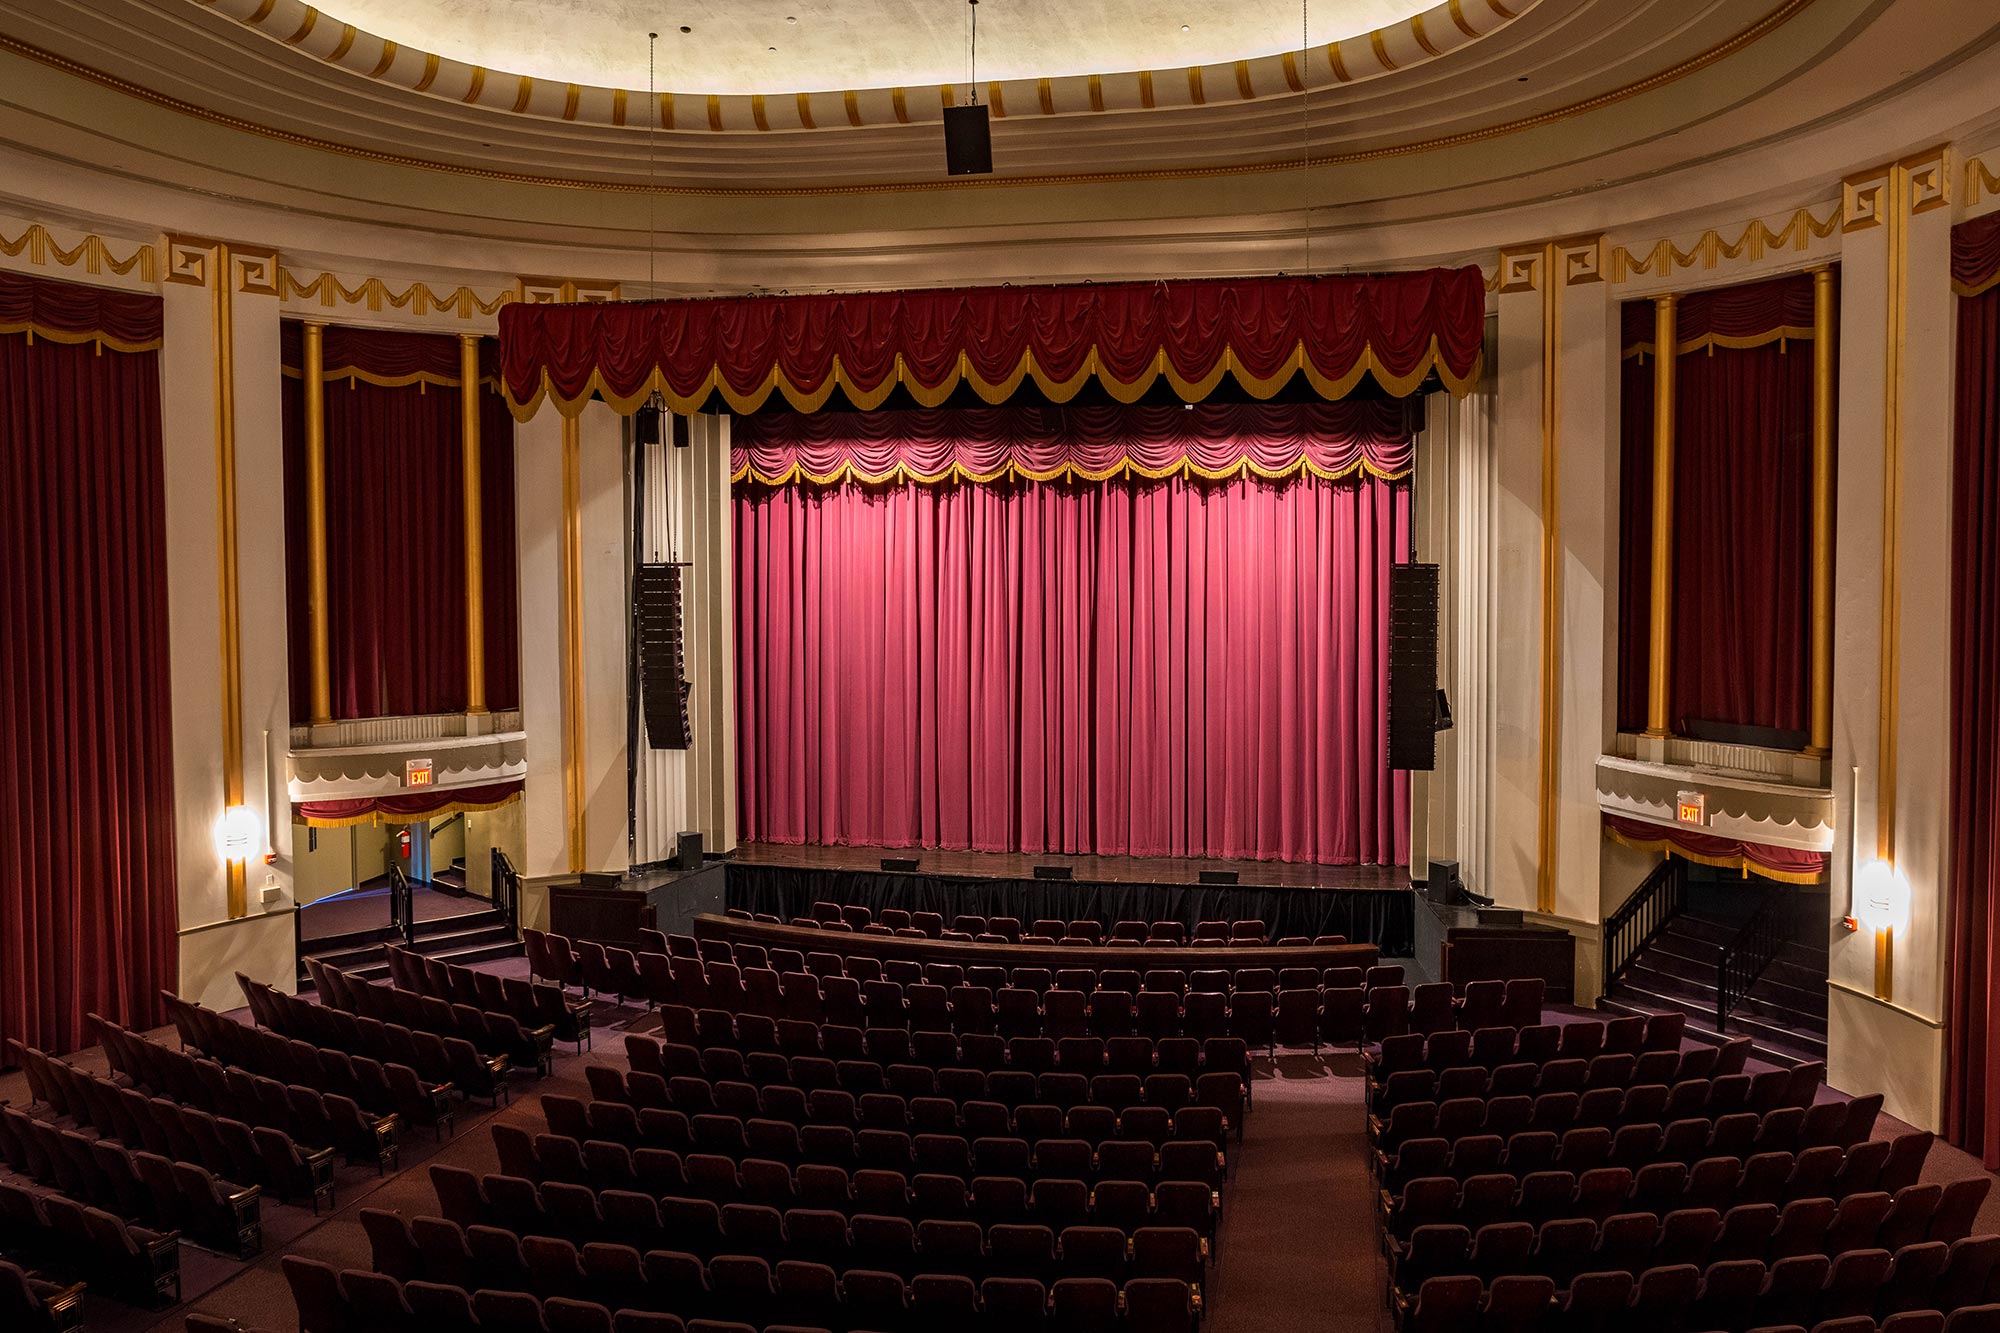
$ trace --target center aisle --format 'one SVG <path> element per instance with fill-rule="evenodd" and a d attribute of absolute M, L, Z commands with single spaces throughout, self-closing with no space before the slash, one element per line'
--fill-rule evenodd
<path fill-rule="evenodd" d="M 1259 1079 L 1243 1142 L 1232 1146 L 1233 1168 L 1226 1190 L 1216 1264 L 1204 1293 L 1207 1333 L 1268 1333 L 1319 1330 L 1372 1333 L 1391 1327 L 1381 1300 L 1385 1270 L 1375 1239 L 1375 1196 L 1368 1168 L 1360 1061 L 1352 1052 L 1324 1057 L 1282 1053 L 1276 1060 L 1276 1077 Z"/>

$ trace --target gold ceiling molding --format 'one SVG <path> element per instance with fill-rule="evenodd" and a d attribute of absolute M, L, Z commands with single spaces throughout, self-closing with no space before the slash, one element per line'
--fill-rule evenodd
<path fill-rule="evenodd" d="M 938 179 L 798 185 L 729 185 L 596 180 L 505 170 L 466 163 L 434 160 L 345 144 L 218 112 L 145 87 L 0 32 L 0 49 L 148 103 L 214 124 L 280 142 L 381 164 L 525 186 L 617 193 L 647 193 L 700 197 L 809 197 L 1214 179 L 1351 165 L 1470 145 L 1552 125 L 1664 87 L 1733 54 L 1765 36 L 1805 10 L 1813 0 L 1785 0 L 1779 7 L 1715 46 L 1633 83 L 1560 107 L 1476 129 L 1377 148 L 1279 158 L 1264 162 L 1090 172 L 948 177 Z M 842 94 L 851 126 L 868 125 L 856 92 Z M 716 106 L 710 105 L 710 129 L 721 128 Z M 1327 50 L 1338 77 L 1338 42 Z M 1191 86 L 1199 86 L 1199 67 L 1189 67 Z M 1510 13 L 1485 0 L 1496 13 Z M 384 62 L 393 63 L 394 49 L 389 50 Z"/>
<path fill-rule="evenodd" d="M 1707 230 L 1684 251 L 1669 238 L 1663 238 L 1637 252 L 1619 244 L 1611 247 L 1607 279 L 1616 285 L 1637 276 L 1665 278 L 1682 269 L 1714 270 L 1723 260 L 1753 262 L 1772 252 L 1788 249 L 1803 254 L 1815 239 L 1831 238 L 1840 227 L 1842 207 L 1838 202 L 1829 208 L 1824 219 L 1816 218 L 1810 206 L 1798 209 L 1782 226 L 1774 230 L 1761 219 L 1751 220 L 1734 241 L 1727 241 L 1713 228 Z"/>
<path fill-rule="evenodd" d="M 73 246 L 64 247 L 43 224 L 32 223 L 16 238 L 11 240 L 0 230 L 0 253 L 12 258 L 26 257 L 28 263 L 41 267 L 81 268 L 86 275 L 101 276 L 108 273 L 120 276 L 136 276 L 141 283 L 153 284 L 160 280 L 159 250 L 152 244 L 141 244 L 123 259 L 118 258 L 107 241 L 95 234 L 88 234 Z"/>

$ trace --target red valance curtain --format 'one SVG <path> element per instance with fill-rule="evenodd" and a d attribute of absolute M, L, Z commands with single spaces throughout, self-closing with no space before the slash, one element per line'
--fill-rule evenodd
<path fill-rule="evenodd" d="M 1982 1159 L 1988 1170 L 2000 1169 L 2000 1055 L 1996 1048 L 1996 936 L 2000 934 L 2000 215 L 1991 215 L 1953 228 L 1953 274 L 1958 300 L 1952 543 L 1953 551 L 1950 713 L 1954 732 L 1949 775 L 1950 834 L 1945 1137 Z"/>
<path fill-rule="evenodd" d="M 0 975 L 0 1035 L 61 1052 L 91 1043 L 84 1016 L 93 1010 L 140 1029 L 159 1022 L 157 991 L 177 985 L 177 902 L 163 468 L 158 357 L 160 299 L 0 273 L 0 458 L 0 673 Z"/>
<path fill-rule="evenodd" d="M 1410 394 L 1433 372 L 1456 394 L 1468 390 L 1479 374 L 1485 299 L 1483 275 L 1469 268 L 1381 275 L 1169 281 L 560 305 L 511 303 L 500 311 L 501 372 L 506 396 L 523 420 L 548 396 L 572 416 L 594 394 L 629 412 L 657 389 L 677 413 L 699 411 L 717 395 L 732 413 L 752 413 L 776 390 L 795 411 L 819 411 L 838 389 L 853 408 L 874 409 L 901 387 L 922 407 L 937 407 L 963 383 L 989 403 L 1003 402 L 1027 379 L 1051 401 L 1066 402 L 1090 383 L 1129 404 L 1163 378 L 1182 399 L 1203 400 L 1229 375 L 1254 397 L 1268 398 L 1298 375 L 1322 398 L 1342 398 L 1368 375 L 1397 397 Z"/>
<path fill-rule="evenodd" d="M 732 428 L 732 479 L 766 485 L 966 481 L 1157 479 L 1172 475 L 1217 479 L 1236 474 L 1278 479 L 1308 474 L 1329 480 L 1362 472 L 1391 479 L 1407 475 L 1413 461 L 1413 400 L 1352 399 L 1330 404 L 1207 403 L 1187 406 L 1029 408 L 887 411 L 871 413 L 764 413 L 741 419 Z"/>
<path fill-rule="evenodd" d="M 1408 539 L 1408 488 L 1373 476 L 1267 482 L 1238 475 L 1222 482 L 1120 480 L 1091 485 L 995 484 L 737 488 L 736 503 L 738 819 L 743 840 L 1065 853 L 1257 858 L 1326 863 L 1398 863 L 1407 858 L 1407 781 L 1386 768 L 1387 569 Z"/>
<path fill-rule="evenodd" d="M 337 827 L 366 823 L 412 823 L 445 815 L 493 810 L 520 798 L 524 784 L 517 780 L 469 787 L 407 791 L 384 796 L 294 803 L 294 814 L 300 820 L 315 827 Z"/>
<path fill-rule="evenodd" d="M 1679 734 L 1740 734 L 1772 744 L 1802 744 L 1809 725 L 1813 278 L 1801 275 L 1689 295 L 1678 301 L 1675 394 L 1673 628 L 1669 665 L 1669 724 Z M 1644 728 L 1649 637 L 1652 476 L 1652 303 L 1632 301 L 1624 310 L 1627 355 L 1621 423 L 1621 560 L 1619 721 L 1622 729 Z"/>
<path fill-rule="evenodd" d="M 1664 826 L 1605 813 L 1602 823 L 1611 838 L 1639 850 L 1680 856 L 1689 860 L 1791 883 L 1817 884 L 1824 881 L 1828 862 L 1828 853 L 1774 846 L 1714 835 L 1690 828 Z"/>
<path fill-rule="evenodd" d="M 463 470 L 457 337 L 328 326 L 323 333 L 329 640 L 334 716 L 345 719 L 458 712 L 466 707 Z M 519 704 L 518 603 L 515 546 L 513 419 L 497 392 L 481 395 L 482 562 L 488 707 L 511 708 Z M 304 460 L 305 424 L 299 325 L 282 325 L 290 676 L 294 713 L 303 718 L 310 699 Z"/>

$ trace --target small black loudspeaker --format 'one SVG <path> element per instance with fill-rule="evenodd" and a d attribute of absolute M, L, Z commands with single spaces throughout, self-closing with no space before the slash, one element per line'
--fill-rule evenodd
<path fill-rule="evenodd" d="M 948 175 L 991 174 L 993 170 L 990 122 L 988 109 L 983 103 L 965 106 L 946 106 L 943 110 L 947 167 Z"/>
<path fill-rule="evenodd" d="M 913 872 L 919 869 L 920 863 L 920 858 L 912 857 L 883 857 L 880 862 L 881 869 L 885 871 Z"/>
<path fill-rule="evenodd" d="M 1435 767 L 1435 740 L 1438 724 L 1437 650 L 1440 573 L 1437 564 L 1395 564 L 1391 569 L 1389 644 L 1389 765 L 1393 770 L 1428 771 Z"/>
<path fill-rule="evenodd" d="M 1514 908 L 1482 907 L 1476 910 L 1476 918 L 1479 925 L 1489 927 L 1518 927 L 1524 925 L 1524 915 L 1522 909 Z"/>
<path fill-rule="evenodd" d="M 676 869 L 683 871 L 699 870 L 704 865 L 703 845 L 703 835 L 697 831 L 682 831 L 677 836 L 677 846 L 673 864 Z"/>
<path fill-rule="evenodd" d="M 1433 904 L 1450 905 L 1457 901 L 1460 885 L 1459 866 L 1456 861 L 1440 861 L 1434 860 L 1429 863 L 1426 885 L 1426 896 Z"/>
<path fill-rule="evenodd" d="M 1066 865 L 1056 865 L 1038 864 L 1033 867 L 1033 878 L 1040 880 L 1071 880 L 1073 876 L 1073 867 Z"/>
<path fill-rule="evenodd" d="M 1239 872 L 1223 870 L 1201 870 L 1198 877 L 1201 884 L 1212 885 L 1235 885 L 1239 883 Z"/>

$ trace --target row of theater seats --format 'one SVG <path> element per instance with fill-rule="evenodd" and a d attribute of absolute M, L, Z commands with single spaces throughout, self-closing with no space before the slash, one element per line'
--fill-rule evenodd
<path fill-rule="evenodd" d="M 462 1038 L 495 1063 L 496 1076 L 511 1068 L 532 1069 L 545 1076 L 550 1068 L 555 1028 L 553 1022 L 526 1028 L 509 1013 L 487 1010 L 474 1003 L 456 1002 L 399 986 L 364 980 L 310 956 L 304 959 L 324 1006 L 446 1037 Z"/>
<path fill-rule="evenodd" d="M 1400 1296 L 1412 1296 L 1430 1277 L 1475 1274 L 1488 1280 L 1515 1272 L 1548 1276 L 1562 1290 L 1583 1274 L 1617 1271 L 1639 1274 L 1650 1268 L 1689 1264 L 1699 1267 L 1750 1261 L 1768 1265 L 1806 1255 L 1836 1259 L 1853 1251 L 1919 1255 L 1924 1264 L 1943 1264 L 1948 1244 L 1962 1247 L 1961 1259 L 1976 1266 L 1971 1298 L 1978 1301 L 2000 1245 L 2000 1237 L 1970 1237 L 1975 1210 L 1935 1210 L 1937 1185 L 1911 1186 L 1893 1199 L 1887 1194 L 1855 1195 L 1837 1208 L 1829 1199 L 1797 1200 L 1780 1212 L 1769 1204 L 1741 1204 L 1723 1214 L 1708 1208 L 1680 1209 L 1662 1216 L 1647 1212 L 1614 1214 L 1601 1220 L 1571 1217 L 1535 1224 L 1521 1220 L 1489 1222 L 1475 1229 L 1459 1225 L 1424 1225 L 1392 1252 L 1391 1285 Z"/>
<path fill-rule="evenodd" d="M 633 1195 L 596 1200 L 584 1188 L 549 1185 L 532 1194 L 511 1177 L 489 1176 L 480 1181 L 483 1204 L 453 1199 L 444 1218 L 425 1219 L 421 1241 L 414 1224 L 377 1222 L 376 1268 L 438 1281 L 451 1272 L 475 1271 L 481 1284 L 562 1296 L 577 1247 L 598 1244 L 692 1256 L 696 1262 L 743 1254 L 774 1263 L 797 1258 L 841 1272 L 860 1269 L 903 1275 L 1017 1276 L 1174 1277 L 1199 1287 L 1209 1258 L 1209 1240 L 1195 1227 L 1157 1223 L 1148 1212 L 1145 1189 L 1121 1206 L 1106 1198 L 1102 1212 L 1120 1223 L 1085 1222 L 1058 1230 L 1040 1222 L 983 1223 L 963 1216 L 912 1220 L 898 1215 L 776 1208 L 740 1202 L 719 1206 L 706 1199 Z M 537 1249 L 556 1264 L 552 1271 L 536 1260 Z M 684 1306 L 671 1300 L 663 1307 L 681 1312 Z"/>
<path fill-rule="evenodd" d="M 501 1173 L 541 1185 L 556 1183 L 587 1186 L 603 1197 L 615 1190 L 655 1197 L 696 1197 L 721 1206 L 742 1202 L 787 1211 L 796 1208 L 907 1217 L 914 1221 L 968 1217 L 983 1223 L 1037 1223 L 1057 1229 L 1094 1222 L 1093 1212 L 1092 1184 L 1128 1180 L 1150 1187 L 1149 1206 L 1119 1216 L 1142 1216 L 1192 1226 L 1212 1238 L 1220 1208 L 1221 1158 L 1200 1143 L 1178 1142 L 1131 1152 L 1094 1153 L 1087 1144 L 1050 1140 L 1024 1164 L 1016 1153 L 1010 1176 L 982 1172 L 977 1142 L 972 1147 L 975 1171 L 969 1182 L 956 1171 L 927 1180 L 918 1192 L 903 1169 L 840 1166 L 647 1148 L 636 1151 L 616 1142 L 551 1133 L 530 1134 L 517 1126 L 495 1125 Z M 1121 1188 L 1105 1195 L 1107 1210 L 1129 1210 L 1137 1196 Z"/>
<path fill-rule="evenodd" d="M 889 1089 L 914 1098 L 973 1086 L 969 1078 L 949 1071 L 974 1071 L 983 1076 L 985 1095 L 1004 1101 L 1031 1086 L 1011 1077 L 994 1086 L 995 1076 L 1065 1074 L 1088 1080 L 1107 1073 L 1144 1078 L 1169 1073 L 1193 1080 L 1209 1074 L 1231 1074 L 1248 1085 L 1251 1067 L 1247 1044 L 1236 1038 L 1071 1037 L 1062 1039 L 921 1033 L 797 1024 L 788 1019 L 766 1028 L 767 1019 L 736 1019 L 716 1009 L 690 1015 L 668 1011 L 667 1038 L 628 1033 L 625 1044 L 631 1070 L 666 1077 L 685 1075 L 765 1085 L 790 1082 L 805 1088 L 838 1086 L 856 1094 Z"/>
<path fill-rule="evenodd" d="M 483 1056 L 475 1045 L 464 1037 L 447 1035 L 290 996 L 240 973 L 236 976 L 256 1022 L 271 1031 L 322 1048 L 407 1066 L 434 1086 L 448 1086 L 460 1096 L 489 1098 L 497 1107 L 506 1090 L 509 1059 L 503 1055 Z"/>
<path fill-rule="evenodd" d="M 232 1117 L 252 1126 L 280 1130 L 308 1149 L 330 1148 L 340 1152 L 350 1163 L 373 1162 L 381 1174 L 396 1164 L 399 1151 L 399 1118 L 364 1112 L 352 1098 L 274 1079 L 169 1048 L 92 1013 L 91 1017 L 112 1070 L 128 1079 L 134 1088 L 224 1117 Z"/>
<path fill-rule="evenodd" d="M 579 1052 L 589 1046 L 591 1029 L 588 1003 L 567 995 L 561 987 L 516 977 L 510 977 L 424 955 L 393 943 L 384 949 L 393 982 L 400 989 L 512 1017 L 526 1030 L 549 1029 L 555 1041 L 575 1043 Z"/>
<path fill-rule="evenodd" d="M 158 1232 L 179 1230 L 216 1249 L 247 1256 L 261 1251 L 260 1187 L 237 1185 L 193 1162 L 175 1162 L 157 1153 L 133 1149 L 108 1138 L 93 1139 L 37 1120 L 10 1106 L 0 1105 L 0 1154 L 15 1171 L 81 1202 L 109 1211 Z"/>
<path fill-rule="evenodd" d="M 80 1282 L 68 1285 L 31 1277 L 29 1271 L 0 1258 L 0 1327 L 21 1333 L 66 1333 L 82 1327 L 84 1284 Z"/>
<path fill-rule="evenodd" d="M 1418 1333 L 1536 1333 L 1543 1329 L 1575 1333 L 1694 1333 L 1699 1330 L 1742 1333 L 1747 1330 L 1815 1326 L 1830 1333 L 1858 1333 L 1895 1320 L 1891 1333 L 1917 1329 L 1990 1332 L 2000 1326 L 2000 1305 L 1990 1304 L 2000 1292 L 1984 1291 L 1977 1304 L 1954 1304 L 1945 1291 L 1951 1275 L 1937 1273 L 1945 1246 L 1907 1248 L 1893 1255 L 1881 1249 L 1851 1251 L 1830 1261 L 1826 1256 L 1799 1256 L 1768 1266 L 1751 1259 L 1699 1267 L 1689 1264 L 1650 1268 L 1636 1276 L 1624 1271 L 1581 1274 L 1562 1295 L 1547 1276 L 1510 1273 L 1487 1282 L 1472 1274 L 1427 1279 L 1399 1319 L 1399 1327 Z M 1929 1317 L 1907 1318 L 1928 1310 Z"/>
<path fill-rule="evenodd" d="M 1035 919 L 1025 930 L 1019 917 L 957 913 L 948 924 L 941 913 L 884 908 L 879 914 L 864 906 L 838 904 L 821 900 L 810 905 L 808 916 L 792 918 L 791 925 L 838 928 L 843 922 L 851 931 L 867 933 L 872 925 L 895 935 L 907 931 L 924 938 L 977 940 L 983 934 L 1011 944 L 1030 939 L 1075 940 L 1094 945 L 1108 941 L 1169 946 L 1223 944 L 1241 947 L 1266 943 L 1269 934 L 1265 921 L 1254 919 L 1201 921 L 1191 933 L 1181 921 L 1116 920 L 1108 932 L 1097 919 Z M 778 923 L 777 916 L 730 908 L 727 914 L 733 918 Z M 1315 942 L 1345 943 L 1345 936 L 1322 936 Z"/>
<path fill-rule="evenodd" d="M 282 1201 L 296 1197 L 310 1200 L 316 1214 L 320 1205 L 334 1202 L 333 1149 L 302 1146 L 280 1129 L 261 1127 L 129 1087 L 10 1041 L 15 1061 L 27 1071 L 31 1090 L 52 1119 L 68 1118 L 73 1129 L 92 1128 L 102 1137 L 161 1155 L 172 1161 L 197 1163 L 219 1177 L 260 1185 Z"/>
<path fill-rule="evenodd" d="M 189 1056 L 211 1059 L 227 1068 L 257 1074 L 287 1085 L 309 1088 L 325 1094 L 349 1098 L 370 1115 L 433 1128 L 441 1139 L 451 1131 L 454 1103 L 450 1081 L 430 1082 L 409 1064 L 393 1059 L 385 1060 L 244 1024 L 163 991 L 160 997 Z"/>
<path fill-rule="evenodd" d="M 1371 1113 L 1379 1117 L 1401 1102 L 1444 1101 L 1468 1097 L 1489 1100 L 1498 1097 L 1568 1091 L 1618 1090 L 1651 1085 L 1671 1087 L 1690 1081 L 1707 1081 L 1722 1077 L 1741 1077 L 1741 1053 L 1700 1044 L 1683 1051 L 1648 1051 L 1638 1055 L 1623 1053 L 1534 1061 L 1518 1060 L 1491 1066 L 1475 1062 L 1431 1068 L 1400 1069 L 1386 1075 L 1372 1074 L 1366 1086 L 1366 1099 Z M 1729 1069 L 1722 1068 L 1724 1055 L 1731 1056 Z M 1508 1029 L 1484 1029 L 1505 1034 Z"/>
<path fill-rule="evenodd" d="M 15 1183 L 0 1182 L 0 1250 L 33 1263 L 38 1271 L 56 1273 L 67 1279 L 86 1282 L 131 1304 L 163 1306 L 178 1302 L 180 1295 L 180 1232 L 159 1232 L 131 1223 L 107 1210 L 84 1204 L 57 1190 L 38 1194 Z M 0 1319 L 0 1327 L 16 1327 Z"/>
<path fill-rule="evenodd" d="M 1192 1333 L 1199 1316 L 1191 1287 L 1174 1279 L 1133 1279 L 1122 1288 L 1103 1279 L 1063 1279 L 1051 1284 L 1024 1278 L 987 1278 L 982 1284 L 938 1274 L 906 1283 L 899 1275 L 855 1270 L 837 1279 L 819 1265 L 787 1260 L 773 1269 L 746 1255 L 702 1267 L 697 1315 L 686 1316 L 583 1300 L 452 1286 L 355 1270 L 342 1271 L 301 1256 L 286 1256 L 282 1266 L 301 1311 L 301 1333 L 486 1333 L 757 1333 L 937 1333 L 1040 1333 L 1053 1326 L 1079 1333 Z M 649 1275 L 642 1265 L 636 1287 L 650 1294 Z"/>
<path fill-rule="evenodd" d="M 1624 1016 L 1602 1021 L 1573 1021 L 1561 1024 L 1479 1025 L 1425 1032 L 1412 1031 L 1385 1037 L 1362 1056 L 1370 1093 L 1395 1073 L 1427 1069 L 1436 1074 L 1459 1067 L 1479 1067 L 1490 1071 L 1520 1063 L 1539 1065 L 1561 1059 L 1588 1059 L 1603 1054 L 1626 1054 L 1655 1061 L 1668 1056 L 1690 1062 L 1711 1051 L 1714 1067 L 1690 1071 L 1686 1077 L 1743 1072 L 1751 1039 L 1734 1037 L 1717 1046 L 1682 1051 L 1686 1014 L 1674 1012 L 1643 1016 Z"/>

